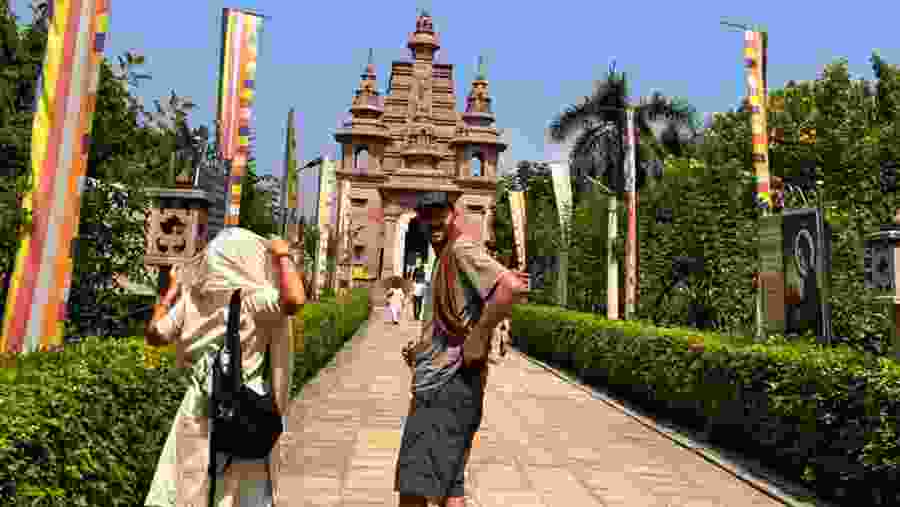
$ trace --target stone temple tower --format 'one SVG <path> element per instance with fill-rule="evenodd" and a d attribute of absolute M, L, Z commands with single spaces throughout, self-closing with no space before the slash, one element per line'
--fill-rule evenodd
<path fill-rule="evenodd" d="M 350 117 L 335 134 L 342 158 L 338 163 L 338 186 L 345 180 L 350 181 L 349 200 L 351 221 L 360 231 L 351 243 L 354 278 L 359 284 L 408 273 L 409 258 L 422 260 L 425 254 L 414 250 L 421 247 L 411 205 L 422 191 L 443 190 L 459 196 L 456 204 L 464 219 L 464 226 L 469 234 L 483 241 L 489 240 L 497 180 L 498 158 L 506 147 L 496 126 L 485 66 L 480 65 L 473 79 L 463 113 L 457 111 L 452 64 L 435 62 L 435 58 L 442 45 L 429 13 L 422 11 L 417 17 L 414 31 L 408 35 L 406 43 L 411 58 L 392 63 L 387 92 L 383 94 L 377 89 L 377 75 L 371 54 L 351 103 Z"/>

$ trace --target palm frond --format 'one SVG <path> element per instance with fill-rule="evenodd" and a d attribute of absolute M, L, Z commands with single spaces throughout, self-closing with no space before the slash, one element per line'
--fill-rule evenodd
<path fill-rule="evenodd" d="M 593 124 L 602 123 L 620 123 L 620 111 L 627 106 L 627 92 L 625 82 L 621 75 L 612 72 L 606 79 L 596 81 L 592 95 L 583 97 L 581 102 L 569 106 L 552 120 L 548 128 L 549 137 L 556 142 L 564 142 L 581 130 L 590 128 Z"/>
<path fill-rule="evenodd" d="M 621 137 L 617 128 L 611 124 L 603 124 L 582 132 L 575 140 L 570 153 L 570 166 L 572 170 L 572 175 L 575 180 L 580 182 L 585 181 L 587 177 L 601 178 L 610 168 L 615 167 L 619 160 L 621 145 Z"/>

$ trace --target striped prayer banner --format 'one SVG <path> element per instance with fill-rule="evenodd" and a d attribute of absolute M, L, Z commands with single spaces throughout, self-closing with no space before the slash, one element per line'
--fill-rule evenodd
<path fill-rule="evenodd" d="M 262 16 L 233 8 L 224 8 L 222 20 L 222 54 L 220 62 L 219 104 L 218 119 L 218 140 L 220 157 L 230 162 L 230 173 L 226 184 L 229 203 L 226 211 L 225 226 L 237 226 L 239 221 L 241 187 L 248 165 L 252 166 L 255 161 L 252 156 L 250 123 L 255 92 L 256 69 L 259 37 L 262 27 Z"/>
<path fill-rule="evenodd" d="M 527 266 L 526 253 L 526 207 L 525 192 L 521 190 L 510 190 L 509 195 L 512 223 L 513 223 L 514 241 L 517 255 L 518 265 L 518 269 L 525 270 Z"/>
<path fill-rule="evenodd" d="M 32 224 L 22 234 L 5 306 L 0 351 L 16 354 L 56 349 L 62 346 L 65 311 L 71 280 L 74 252 L 90 144 L 90 136 L 99 80 L 99 71 L 109 26 L 109 0 L 56 0 L 50 3 L 51 16 L 46 53 L 37 88 L 31 150 L 32 191 L 23 199 L 23 207 L 32 212 Z"/>
<path fill-rule="evenodd" d="M 766 209 L 772 209 L 772 203 L 769 182 L 768 140 L 767 123 L 765 77 L 763 73 L 763 67 L 765 58 L 763 44 L 764 33 L 756 31 L 745 31 L 745 39 L 744 58 L 747 71 L 747 95 L 751 118 L 752 150 L 756 181 L 756 201 Z"/>

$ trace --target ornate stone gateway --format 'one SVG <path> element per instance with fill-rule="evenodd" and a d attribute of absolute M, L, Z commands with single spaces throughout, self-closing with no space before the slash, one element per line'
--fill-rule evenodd
<path fill-rule="evenodd" d="M 441 43 L 429 15 L 423 11 L 417 18 L 415 31 L 407 38 L 412 60 L 393 62 L 387 98 L 377 90 L 375 70 L 371 55 L 350 108 L 350 117 L 336 133 L 335 138 L 341 145 L 341 158 L 338 162 L 338 185 L 349 181 L 349 212 L 351 228 L 359 232 L 343 245 L 351 251 L 352 273 L 367 273 L 369 282 L 404 274 L 406 236 L 413 233 L 411 209 L 417 194 L 424 191 L 443 190 L 460 196 L 456 203 L 469 234 L 484 241 L 490 240 L 497 175 L 498 155 L 507 148 L 496 128 L 484 69 L 480 64 L 469 94 L 465 113 L 457 113 L 452 64 L 434 62 Z"/>

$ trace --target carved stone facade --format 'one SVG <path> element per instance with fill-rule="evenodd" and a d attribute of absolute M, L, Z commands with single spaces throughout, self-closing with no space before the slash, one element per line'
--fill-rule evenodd
<path fill-rule="evenodd" d="M 386 99 L 376 89 L 376 72 L 370 58 L 350 108 L 351 117 L 334 136 L 341 145 L 341 154 L 337 172 L 339 186 L 344 181 L 350 181 L 349 204 L 350 228 L 358 232 L 348 245 L 352 250 L 354 278 L 380 279 L 402 274 L 403 238 L 413 216 L 411 209 L 417 194 L 424 191 L 443 190 L 458 195 L 457 205 L 469 233 L 486 242 L 492 235 L 491 224 L 495 198 L 498 156 L 507 148 L 495 126 L 487 80 L 480 70 L 473 83 L 464 114 L 457 112 L 452 64 L 435 63 L 435 55 L 440 48 L 439 37 L 428 14 L 422 13 L 417 18 L 415 31 L 407 38 L 412 60 L 393 62 Z"/>

